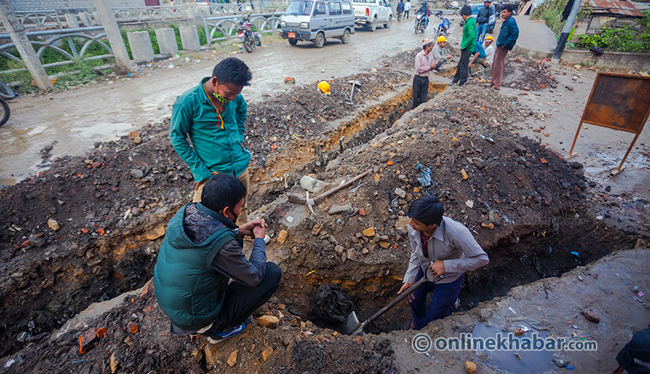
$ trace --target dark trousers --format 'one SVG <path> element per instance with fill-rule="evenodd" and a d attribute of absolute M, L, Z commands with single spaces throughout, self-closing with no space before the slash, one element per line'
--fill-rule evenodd
<path fill-rule="evenodd" d="M 410 303 L 413 315 L 414 327 L 416 330 L 420 330 L 433 320 L 440 319 L 448 316 L 450 307 L 457 299 L 461 288 L 462 276 L 453 282 L 444 284 L 429 282 L 425 282 L 412 293 L 414 300 Z M 433 292 L 432 301 L 427 311 L 426 305 L 427 293 Z M 423 276 L 422 268 L 420 268 L 417 276 L 416 281 L 420 280 Z"/>
<path fill-rule="evenodd" d="M 428 89 L 429 85 L 429 81 L 428 77 L 423 77 L 415 75 L 413 82 L 413 108 L 415 108 L 427 100 Z"/>
<path fill-rule="evenodd" d="M 409 10 L 405 10 L 404 13 L 405 18 L 408 19 L 409 19 L 409 12 L 410 12 Z"/>
<path fill-rule="evenodd" d="M 463 84 L 467 81 L 469 72 L 469 63 L 471 52 L 467 49 L 462 49 L 460 59 L 457 66 L 457 70 L 451 83 L 456 83 Z"/>
<path fill-rule="evenodd" d="M 247 286 L 238 282 L 234 282 L 230 283 L 227 289 L 223 306 L 210 332 L 215 333 L 219 333 L 242 324 L 252 313 L 268 301 L 278 288 L 282 276 L 282 272 L 278 266 L 272 262 L 267 262 L 266 267 L 265 274 L 260 284 L 254 287 Z"/>

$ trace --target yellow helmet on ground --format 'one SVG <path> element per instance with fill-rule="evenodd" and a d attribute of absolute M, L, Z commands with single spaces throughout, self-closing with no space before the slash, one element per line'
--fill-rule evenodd
<path fill-rule="evenodd" d="M 330 85 L 325 81 L 321 81 L 317 86 L 322 92 L 328 95 L 330 94 Z"/>
<path fill-rule="evenodd" d="M 489 40 L 488 39 L 492 41 L 494 41 L 493 37 L 491 36 L 487 36 L 486 35 L 485 40 Z"/>
<path fill-rule="evenodd" d="M 446 42 L 446 38 L 443 36 L 441 36 L 437 38 L 436 43 L 445 42 Z"/>

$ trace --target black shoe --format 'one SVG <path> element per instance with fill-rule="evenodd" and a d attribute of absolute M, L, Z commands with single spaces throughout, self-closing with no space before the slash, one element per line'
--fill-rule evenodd
<path fill-rule="evenodd" d="M 462 86 L 466 84 L 466 81 L 462 81 L 458 83 L 458 86 Z"/>

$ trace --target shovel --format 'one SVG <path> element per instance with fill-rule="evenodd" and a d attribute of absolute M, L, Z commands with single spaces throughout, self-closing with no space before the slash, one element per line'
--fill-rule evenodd
<path fill-rule="evenodd" d="M 399 295 L 387 305 L 362 323 L 360 323 L 354 311 L 348 316 L 348 319 L 344 327 L 344 333 L 348 335 L 361 334 L 368 323 L 376 319 L 412 293 L 424 282 L 428 280 L 424 275 L 423 277 L 404 292 Z M 444 278 L 444 274 L 437 278 L 440 279 Z"/>

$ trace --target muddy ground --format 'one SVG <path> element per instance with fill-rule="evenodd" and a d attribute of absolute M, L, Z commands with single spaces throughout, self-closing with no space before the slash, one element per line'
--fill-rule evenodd
<path fill-rule="evenodd" d="M 168 121 L 152 122 L 144 129 L 113 142 L 100 143 L 84 156 L 54 159 L 52 168 L 36 177 L 0 191 L 1 295 L 1 371 L 26 373 L 55 372 L 231 372 L 396 372 L 406 367 L 396 364 L 394 335 L 384 334 L 400 328 L 410 311 L 402 304 L 369 327 L 370 334 L 356 339 L 308 320 L 309 300 L 322 282 L 337 284 L 352 297 L 361 320 L 383 306 L 398 290 L 409 255 L 404 214 L 410 202 L 425 193 L 440 196 L 450 217 L 467 225 L 491 257 L 490 265 L 466 275 L 457 312 L 469 311 L 481 302 L 505 295 L 512 287 L 558 276 L 616 251 L 642 246 L 648 222 L 624 232 L 608 227 L 592 213 L 604 201 L 615 201 L 607 214 L 623 216 L 632 196 L 613 196 L 603 191 L 595 199 L 581 163 L 568 161 L 536 139 L 518 135 L 516 123 L 540 123 L 549 114 L 519 101 L 518 96 L 495 95 L 476 82 L 465 90 L 432 84 L 430 91 L 434 98 L 416 111 L 410 111 L 410 78 L 399 66 L 410 58 L 399 55 L 382 70 L 333 79 L 333 94 L 325 97 L 312 85 L 303 85 L 249 108 L 248 148 L 253 151 L 251 208 L 270 222 L 269 258 L 283 268 L 284 280 L 276 296 L 255 315 L 272 314 L 280 319 L 273 329 L 253 324 L 242 335 L 215 346 L 203 340 L 169 336 L 167 321 L 150 291 L 128 297 L 116 307 L 90 317 L 81 324 L 70 319 L 94 302 L 112 299 L 149 281 L 168 219 L 193 195 L 190 171 L 176 155 L 167 139 Z M 307 173 L 334 186 L 369 169 L 372 173 L 357 184 L 318 204 L 312 217 L 303 206 L 287 202 L 286 192 L 304 193 L 298 182 Z M 80 355 L 79 337 L 106 328 L 98 347 Z M 349 79 L 362 82 L 352 106 L 346 103 Z M 545 68 L 525 59 L 513 69 L 534 69 L 546 77 Z M 281 231 L 287 231 L 287 240 L 279 244 Z"/>

